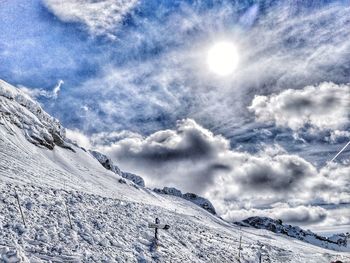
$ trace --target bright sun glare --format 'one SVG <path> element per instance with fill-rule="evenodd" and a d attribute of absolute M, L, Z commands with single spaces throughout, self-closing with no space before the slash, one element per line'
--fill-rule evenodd
<path fill-rule="evenodd" d="M 233 43 L 227 42 L 218 42 L 209 49 L 207 56 L 207 63 L 211 71 L 219 75 L 224 76 L 228 75 L 233 72 L 236 68 L 238 63 L 238 54 L 236 48 Z"/>

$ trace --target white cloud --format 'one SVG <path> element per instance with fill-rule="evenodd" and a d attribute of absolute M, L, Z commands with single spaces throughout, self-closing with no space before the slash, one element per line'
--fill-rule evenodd
<path fill-rule="evenodd" d="M 338 130 L 344 130 L 350 126 L 350 85 L 339 85 L 332 83 L 324 82 L 317 86 L 308 86 L 299 90 L 287 89 L 278 94 L 274 94 L 266 96 L 256 96 L 249 108 L 255 115 L 258 121 L 263 122 L 270 122 L 274 123 L 278 126 L 287 127 L 293 130 L 298 130 L 306 127 L 310 127 L 319 130 L 335 130 L 332 137 L 344 135 L 345 133 Z"/>
<path fill-rule="evenodd" d="M 222 136 L 214 134 L 190 119 L 178 121 L 175 129 L 162 130 L 146 136 L 135 133 L 127 132 L 99 133 L 91 136 L 90 141 L 93 148 L 108 155 L 123 169 L 144 176 L 148 187 L 174 186 L 184 191 L 194 192 L 203 195 L 211 200 L 222 217 L 231 220 L 236 220 L 241 212 L 245 217 L 258 214 L 281 218 L 289 221 L 309 223 L 320 222 L 329 215 L 319 208 L 308 209 L 304 207 L 313 204 L 338 204 L 344 202 L 350 202 L 350 181 L 348 176 L 350 169 L 349 163 L 337 164 L 332 163 L 321 169 L 318 169 L 297 155 L 288 154 L 284 149 L 277 145 L 263 148 L 256 154 L 234 151 L 230 148 L 229 141 Z"/>
<path fill-rule="evenodd" d="M 138 0 L 62 0 L 44 0 L 47 7 L 61 20 L 67 22 L 78 22 L 85 25 L 90 33 L 94 35 L 106 35 L 114 39 L 114 32 L 113 32 L 126 14 L 127 14 L 138 4 Z"/>
<path fill-rule="evenodd" d="M 66 129 L 66 137 L 73 142 L 86 149 L 90 149 L 91 147 L 90 138 L 78 130 L 76 129 Z"/>
<path fill-rule="evenodd" d="M 330 213 L 326 209 L 319 206 L 307 206 L 303 205 L 297 206 L 291 206 L 285 203 L 267 209 L 257 209 L 253 208 L 249 209 L 242 208 L 232 207 L 232 209 L 227 209 L 227 213 L 225 215 L 225 219 L 232 221 L 237 221 L 245 219 L 251 216 L 259 216 L 268 217 L 276 219 L 280 219 L 284 222 L 292 223 L 297 225 L 302 224 L 315 224 L 320 223 L 329 217 L 331 217 Z"/>
<path fill-rule="evenodd" d="M 106 146 L 110 146 L 117 142 L 122 140 L 125 139 L 141 139 L 143 138 L 140 134 L 131 132 L 132 131 L 124 131 L 118 132 L 114 131 L 116 132 L 106 132 L 96 133 L 91 136 L 90 139 L 93 145 Z"/>
<path fill-rule="evenodd" d="M 58 82 L 52 91 L 52 96 L 55 100 L 57 98 L 59 93 L 61 89 L 61 87 L 64 83 L 64 81 L 63 80 L 59 80 Z"/>
<path fill-rule="evenodd" d="M 225 2 L 213 8 L 199 12 L 195 6 L 182 4 L 175 14 L 163 7 L 159 7 L 160 21 L 141 18 L 134 14 L 133 20 L 138 27 L 126 29 L 125 34 L 113 45 L 113 50 L 117 50 L 120 60 L 127 61 L 116 66 L 104 63 L 99 74 L 85 82 L 70 95 L 94 105 L 96 96 L 99 102 L 94 108 L 96 112 L 102 112 L 106 122 L 99 124 L 101 130 L 116 130 L 133 128 L 139 132 L 152 132 L 163 128 L 159 119 L 172 123 L 181 118 L 191 118 L 208 127 L 229 137 L 235 130 L 251 120 L 247 108 L 256 94 L 268 96 L 273 93 L 279 93 L 285 89 L 301 89 L 308 85 L 326 80 L 331 80 L 340 83 L 348 81 L 346 63 L 349 58 L 350 44 L 348 40 L 349 31 L 348 20 L 349 8 L 342 5 L 334 5 L 296 15 L 293 9 L 282 5 L 271 9 L 265 17 L 254 7 L 248 10 L 241 17 L 237 13 L 238 6 Z M 222 39 L 234 42 L 239 52 L 239 65 L 235 73 L 224 79 L 219 78 L 208 72 L 205 62 L 208 48 L 214 43 Z M 95 118 L 86 129 L 94 129 Z M 333 125 L 334 121 L 329 123 L 319 125 Z"/>
<path fill-rule="evenodd" d="M 346 140 L 350 138 L 350 131 L 346 131 L 334 130 L 335 131 L 331 131 L 331 133 L 329 139 L 331 142 L 335 142 L 341 139 L 345 141 Z"/>
<path fill-rule="evenodd" d="M 46 90 L 37 88 L 28 88 L 22 85 L 18 86 L 18 88 L 34 99 L 38 99 L 39 97 L 43 97 L 51 99 L 57 99 L 58 96 L 61 89 L 61 87 L 64 83 L 64 81 L 63 80 L 59 80 L 57 84 L 55 86 L 51 91 Z"/>

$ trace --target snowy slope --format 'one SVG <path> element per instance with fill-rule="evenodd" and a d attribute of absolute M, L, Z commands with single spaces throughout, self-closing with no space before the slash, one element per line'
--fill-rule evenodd
<path fill-rule="evenodd" d="M 106 169 L 89 153 L 65 140 L 64 131 L 58 122 L 42 110 L 38 104 L 7 83 L 1 82 L 0 91 L 0 262 L 190 262 L 239 262 L 237 258 L 240 235 L 242 238 L 241 262 L 257 262 L 258 253 L 262 253 L 264 262 L 330 262 L 337 259 L 350 263 L 350 253 L 338 252 L 314 246 L 301 241 L 275 234 L 265 230 L 255 229 L 243 229 L 227 223 L 187 200 L 175 196 L 161 195 L 126 180 L 122 181 L 119 175 Z M 156 216 L 163 222 L 171 225 L 168 231 L 160 230 L 161 246 L 156 250 L 152 250 L 153 230 L 148 228 L 148 222 L 153 222 Z M 15 194 L 18 193 L 27 227 L 23 225 Z M 72 229 L 70 229 L 67 208 L 72 222 Z M 57 134 L 60 139 L 54 139 Z"/>

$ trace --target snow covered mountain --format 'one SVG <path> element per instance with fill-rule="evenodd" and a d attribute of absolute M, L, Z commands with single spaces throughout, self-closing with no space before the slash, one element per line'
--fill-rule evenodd
<path fill-rule="evenodd" d="M 20 90 L 1 80 L 0 85 L 0 262 L 257 262 L 260 254 L 263 262 L 329 262 L 337 260 L 344 262 L 350 262 L 350 252 L 341 252 L 315 246 L 301 240 L 259 229 L 242 228 L 226 222 L 190 201 L 175 195 L 160 194 L 124 178 L 122 174 L 106 168 L 89 152 L 71 143 L 66 139 L 64 129 L 59 122 L 44 111 L 39 104 L 26 95 Z M 148 222 L 153 222 L 157 216 L 162 223 L 170 224 L 170 230 L 159 230 L 160 245 L 157 250 L 152 249 L 154 230 L 148 227 Z"/>
<path fill-rule="evenodd" d="M 268 230 L 272 232 L 281 234 L 298 239 L 317 246 L 328 248 L 341 251 L 348 251 L 349 249 L 348 239 L 350 239 L 350 234 L 337 234 L 330 237 L 329 238 L 318 235 L 309 230 L 305 230 L 297 226 L 283 224 L 281 220 L 276 220 L 266 217 L 262 217 L 254 216 L 246 219 L 240 222 L 236 222 L 235 224 L 242 226 Z"/>

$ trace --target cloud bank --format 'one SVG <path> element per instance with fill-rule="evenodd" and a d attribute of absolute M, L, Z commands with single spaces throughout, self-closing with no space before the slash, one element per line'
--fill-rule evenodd
<path fill-rule="evenodd" d="M 321 223 L 331 219 L 331 215 L 321 207 L 315 206 L 308 208 L 309 204 L 338 204 L 344 202 L 350 202 L 350 169 L 349 162 L 341 164 L 333 163 L 319 170 L 310 163 L 296 155 L 289 154 L 282 148 L 277 145 L 265 147 L 255 154 L 235 151 L 230 148 L 229 141 L 222 136 L 214 134 L 190 119 L 178 121 L 175 129 L 162 130 L 146 136 L 135 133 L 126 132 L 100 133 L 95 134 L 89 139 L 92 147 L 110 156 L 122 169 L 142 175 L 146 179 L 146 186 L 153 187 L 174 186 L 184 191 L 196 192 L 209 198 L 214 204 L 221 215 L 228 220 L 236 220 L 253 215 L 265 215 L 297 223 Z"/>

